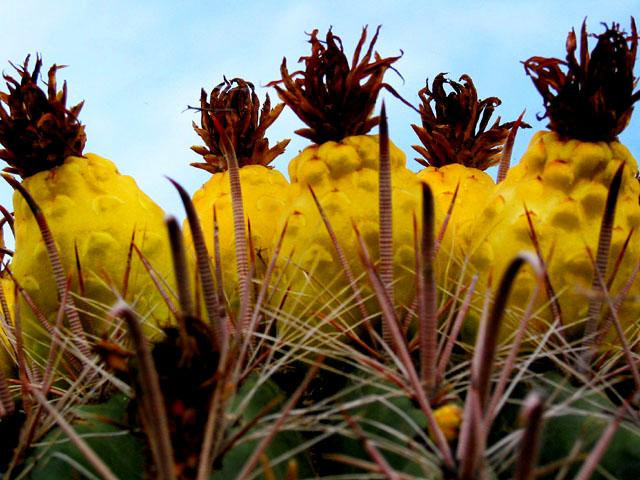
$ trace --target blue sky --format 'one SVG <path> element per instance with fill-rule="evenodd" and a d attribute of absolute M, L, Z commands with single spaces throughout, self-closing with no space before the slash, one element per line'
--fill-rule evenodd
<path fill-rule="evenodd" d="M 520 134 L 514 150 L 514 162 L 521 156 L 533 132 L 547 124 L 534 118 L 543 105 L 530 80 L 525 76 L 520 62 L 534 55 L 563 56 L 567 32 L 587 17 L 590 31 L 601 32 L 600 22 L 619 21 L 628 32 L 630 15 L 638 12 L 638 1 L 437 1 L 350 1 L 288 1 L 268 2 L 246 1 L 148 1 L 126 2 L 4 0 L 0 21 L 2 70 L 8 73 L 12 70 L 6 61 L 21 62 L 28 53 L 41 52 L 46 68 L 53 63 L 69 65 L 58 76 L 67 80 L 71 102 L 86 100 L 81 119 L 87 128 L 88 141 L 86 151 L 97 153 L 115 161 L 121 172 L 134 176 L 140 186 L 169 212 L 183 218 L 177 195 L 163 175 L 170 175 L 192 192 L 208 179 L 208 174 L 188 165 L 199 158 L 188 148 L 199 140 L 190 125 L 196 114 L 184 108 L 198 103 L 200 88 L 210 89 L 226 77 L 240 76 L 255 83 L 262 98 L 268 90 L 263 86 L 277 78 L 283 55 L 292 67 L 300 56 L 309 53 L 306 33 L 317 27 L 323 34 L 330 26 L 342 39 L 349 57 L 364 25 L 383 25 L 376 49 L 385 57 L 405 53 L 396 65 L 404 80 L 390 72 L 386 78 L 407 100 L 417 101 L 417 91 L 439 72 L 448 72 L 453 79 L 466 72 L 472 76 L 481 98 L 498 95 L 504 103 L 496 111 L 505 120 L 513 120 L 525 108 L 527 121 L 535 128 Z M 409 124 L 419 122 L 417 115 L 385 92 L 392 140 L 407 154 L 409 167 L 418 169 L 411 147 L 417 140 Z M 302 125 L 287 109 L 267 134 L 273 143 L 283 138 L 293 138 L 285 154 L 274 163 L 285 172 L 288 161 L 308 143 L 292 133 Z M 640 157 L 639 112 L 621 138 L 635 155 Z M 0 204 L 11 205 L 9 187 L 0 185 Z"/>

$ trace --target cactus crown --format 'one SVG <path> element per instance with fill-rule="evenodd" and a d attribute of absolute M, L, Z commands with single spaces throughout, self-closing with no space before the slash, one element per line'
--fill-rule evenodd
<path fill-rule="evenodd" d="M 514 122 L 500 123 L 500 116 L 495 120 L 492 126 L 487 129 L 491 117 L 495 109 L 501 102 L 496 96 L 479 100 L 476 89 L 469 75 L 462 75 L 459 83 L 446 78 L 444 73 L 439 73 L 434 80 L 430 89 L 428 83 L 418 93 L 422 103 L 419 108 L 423 126 L 411 125 L 423 145 L 412 146 L 424 158 L 415 158 L 423 166 L 440 167 L 455 163 L 484 170 L 497 163 Z M 445 85 L 449 85 L 452 89 L 451 93 L 446 92 Z"/>
<path fill-rule="evenodd" d="M 281 62 L 281 79 L 270 83 L 277 91 L 279 96 L 307 126 L 295 132 L 319 145 L 329 140 L 338 141 L 349 136 L 366 134 L 380 122 L 379 116 L 372 115 L 380 89 L 385 88 L 397 95 L 383 80 L 384 73 L 401 56 L 384 58 L 373 50 L 380 28 L 378 27 L 363 57 L 360 56 L 367 37 L 367 28 L 364 27 L 350 64 L 344 52 L 341 39 L 328 30 L 325 43 L 318 39 L 318 29 L 310 33 L 311 54 L 300 58 L 306 69 L 290 73 L 287 68 L 286 58 Z"/>
<path fill-rule="evenodd" d="M 51 169 L 62 164 L 67 156 L 81 156 L 86 142 L 86 136 L 84 127 L 77 118 L 84 102 L 67 109 L 67 87 L 65 81 L 61 91 L 57 91 L 56 72 L 65 66 L 55 65 L 51 66 L 48 72 L 47 93 L 38 86 L 38 80 L 42 66 L 42 58 L 38 56 L 33 70 L 30 74 L 28 70 L 30 56 L 27 56 L 22 66 L 12 65 L 20 75 L 18 80 L 7 74 L 3 75 L 9 92 L 0 92 L 0 143 L 4 148 L 0 149 L 0 157 L 8 163 L 7 172 L 19 174 L 23 178 Z"/>
<path fill-rule="evenodd" d="M 525 70 L 542 96 L 546 113 L 539 118 L 549 117 L 548 127 L 563 136 L 588 141 L 612 141 L 626 128 L 633 110 L 633 105 L 640 97 L 640 91 L 633 92 L 638 80 L 633 75 L 638 39 L 635 22 L 632 17 L 631 22 L 631 35 L 627 36 L 620 28 L 619 24 L 614 23 L 601 34 L 592 36 L 597 38 L 597 44 L 589 54 L 586 21 L 582 25 L 580 40 L 579 59 L 575 58 L 578 45 L 574 29 L 569 33 L 566 42 L 567 57 L 565 61 L 559 59 L 534 56 L 524 62 Z"/>
<path fill-rule="evenodd" d="M 201 125 L 192 124 L 194 129 L 204 142 L 206 146 L 194 146 L 190 149 L 203 156 L 204 162 L 191 164 L 196 167 L 214 173 L 226 171 L 228 167 L 222 143 L 221 128 L 232 143 L 240 167 L 247 165 L 261 165 L 266 166 L 284 151 L 290 140 L 283 140 L 270 149 L 265 133 L 267 128 L 275 121 L 282 111 L 284 104 L 278 104 L 272 109 L 268 94 L 261 108 L 253 84 L 240 78 L 235 78 L 230 81 L 226 79 L 214 88 L 208 98 L 206 92 L 202 88 L 200 101 Z"/>

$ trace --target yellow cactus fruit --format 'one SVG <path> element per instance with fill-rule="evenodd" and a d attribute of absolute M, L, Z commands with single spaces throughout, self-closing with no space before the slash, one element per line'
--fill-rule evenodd
<path fill-rule="evenodd" d="M 292 202 L 280 224 L 289 223 L 280 261 L 288 266 L 287 284 L 282 290 L 284 302 L 279 328 L 282 333 L 293 324 L 288 319 L 304 318 L 306 323 L 295 327 L 300 333 L 307 328 L 303 325 L 316 325 L 328 318 L 341 322 L 327 327 L 330 331 L 352 328 L 364 319 L 362 308 L 355 308 L 361 297 L 367 311 L 373 312 L 379 308 L 370 288 L 366 273 L 358 254 L 359 248 L 354 226 L 358 229 L 374 262 L 378 262 L 380 229 L 379 200 L 380 146 L 378 137 L 366 134 L 380 122 L 380 117 L 372 115 L 379 91 L 387 85 L 383 83 L 383 75 L 399 57 L 384 58 L 373 51 L 379 28 L 362 56 L 367 34 L 365 27 L 360 38 L 351 65 L 344 52 L 341 40 L 329 30 L 323 42 L 315 29 L 310 36 L 311 54 L 300 59 L 305 64 L 304 70 L 289 74 L 285 58 L 281 66 L 281 80 L 272 82 L 280 97 L 307 126 L 295 132 L 314 142 L 289 162 L 289 173 L 292 184 Z M 389 153 L 392 205 L 392 224 L 395 304 L 401 306 L 409 306 L 415 296 L 414 270 L 415 266 L 413 216 L 420 218 L 420 188 L 415 175 L 406 168 L 405 155 L 391 143 Z M 330 236 L 311 193 L 312 188 L 343 253 L 342 258 Z M 357 285 L 355 294 L 349 274 Z"/>
<path fill-rule="evenodd" d="M 212 173 L 211 177 L 193 196 L 193 203 L 203 230 L 206 244 L 211 259 L 215 266 L 214 231 L 214 208 L 218 226 L 221 278 L 227 300 L 233 302 L 237 301 L 238 277 L 236 253 L 237 243 L 234 230 L 231 179 L 228 156 L 220 130 L 216 128 L 215 121 L 230 141 L 237 160 L 245 224 L 248 233 L 249 223 L 251 235 L 247 249 L 251 246 L 254 276 L 260 278 L 268 265 L 279 235 L 274 223 L 289 202 L 289 184 L 283 175 L 269 165 L 286 147 L 290 140 L 284 140 L 269 149 L 269 142 L 264 135 L 267 128 L 276 120 L 283 108 L 284 104 L 276 105 L 272 110 L 268 94 L 262 107 L 251 83 L 238 78 L 230 81 L 226 80 L 212 90 L 209 100 L 203 89 L 201 96 L 201 125 L 193 127 L 206 145 L 191 147 L 195 152 L 203 156 L 204 162 L 191 164 Z M 187 245 L 192 245 L 191 231 L 185 221 L 185 236 Z"/>
<path fill-rule="evenodd" d="M 309 189 L 313 189 L 346 257 L 350 268 L 358 280 L 358 284 L 364 298 L 373 295 L 358 253 L 358 241 L 354 228 L 355 224 L 364 240 L 368 251 L 373 258 L 379 258 L 378 165 L 378 136 L 361 135 L 348 137 L 341 141 L 309 146 L 289 164 L 292 181 L 292 200 L 287 218 L 288 227 L 283 244 L 283 262 L 290 261 L 292 265 L 289 270 L 298 272 L 291 278 L 287 312 L 305 311 L 311 316 L 322 310 L 336 308 L 341 301 L 353 304 L 353 293 L 337 256 L 336 249 L 329 235 Z M 415 296 L 414 276 L 415 266 L 413 223 L 413 214 L 420 215 L 419 184 L 414 174 L 405 167 L 405 154 L 394 145 L 390 144 L 392 186 L 394 261 L 394 296 L 397 304 L 408 306 Z M 344 175 L 334 175 L 330 172 L 331 156 L 338 149 L 344 150 L 343 155 L 358 166 Z M 305 174 L 310 170 L 322 167 L 326 172 L 318 176 Z M 375 311 L 375 298 L 367 302 L 370 310 Z M 357 310 L 344 313 L 356 315 Z M 311 305 L 316 308 L 316 312 L 309 309 Z M 294 173 L 293 168 L 298 168 L 298 174 Z"/>
<path fill-rule="evenodd" d="M 538 132 L 533 138 L 520 163 L 510 170 L 505 180 L 498 185 L 490 206 L 478 217 L 473 236 L 477 238 L 471 262 L 481 272 L 492 270 L 495 276 L 500 275 L 519 250 L 535 250 L 532 231 L 547 269 L 548 279 L 537 307 L 534 327 L 543 332 L 556 316 L 548 301 L 557 298 L 556 309 L 569 337 L 583 334 L 594 283 L 594 266 L 609 187 L 616 170 L 624 163 L 622 183 L 618 194 L 606 271 L 604 277 L 608 289 L 619 309 L 619 317 L 628 336 L 636 336 L 638 329 L 640 282 L 627 285 L 640 258 L 640 247 L 636 237 L 640 221 L 640 186 L 637 179 L 637 163 L 629 151 L 616 138 L 629 122 L 633 104 L 640 96 L 633 88 L 637 82 L 633 75 L 637 37 L 634 23 L 629 38 L 615 24 L 598 36 L 597 46 L 588 54 L 586 25 L 582 26 L 580 62 L 576 59 L 577 42 L 575 32 L 570 32 L 567 43 L 567 61 L 550 58 L 534 57 L 525 62 L 525 69 L 542 95 L 551 131 Z M 534 286 L 535 279 L 529 272 L 519 276 L 514 287 L 511 302 L 513 316 L 503 329 L 503 335 L 512 332 Z M 611 324 L 605 320 L 597 328 L 606 330 Z"/>
<path fill-rule="evenodd" d="M 454 441 L 458 436 L 459 430 L 462 423 L 463 415 L 464 411 L 460 406 L 454 403 L 448 403 L 437 408 L 433 412 L 436 422 L 443 432 L 447 441 Z"/>
<path fill-rule="evenodd" d="M 56 65 L 50 68 L 48 76 L 48 95 L 36 85 L 43 61 L 38 57 L 33 73 L 28 73 L 28 58 L 19 69 L 20 81 L 5 75 L 9 92 L 0 97 L 9 108 L 8 112 L 0 108 L 0 142 L 4 147 L 0 155 L 10 166 L 7 170 L 23 177 L 22 186 L 36 202 L 50 230 L 59 254 L 64 275 L 71 278 L 71 292 L 86 333 L 99 336 L 108 332 L 111 326 L 104 322 L 105 312 L 121 295 L 133 304 L 145 321 L 148 332 L 153 333 L 155 326 L 169 322 L 168 310 L 137 254 L 133 254 L 128 268 L 128 257 L 132 240 L 160 276 L 172 282 L 171 263 L 163 211 L 139 189 L 132 178 L 120 174 L 112 162 L 94 154 L 83 154 L 85 139 L 84 126 L 76 119 L 83 103 L 67 109 L 66 104 L 66 83 L 61 92 L 56 92 Z M 52 267 L 36 218 L 21 193 L 16 191 L 13 198 L 15 214 L 15 254 L 10 265 L 14 276 L 49 322 L 53 323 L 61 305 Z M 20 302 L 26 346 L 32 355 L 43 356 L 44 350 L 34 348 L 37 343 L 46 347 L 49 342 L 46 330 L 22 298 Z"/>
<path fill-rule="evenodd" d="M 428 84 L 419 92 L 420 100 L 421 126 L 412 125 L 422 144 L 412 147 L 423 157 L 415 159 L 425 168 L 418 173 L 418 178 L 428 184 L 434 196 L 436 230 L 441 232 L 447 212 L 451 212 L 436 258 L 435 268 L 438 285 L 450 293 L 456 290 L 459 282 L 469 282 L 470 275 L 461 278 L 462 266 L 472 240 L 469 236 L 470 227 L 491 196 L 495 184 L 492 177 L 484 171 L 499 162 L 511 129 L 530 126 L 519 121 L 502 123 L 498 117 L 490 126 L 489 121 L 495 109 L 501 102 L 496 96 L 480 100 L 471 78 L 467 75 L 461 76 L 460 83 L 448 79 L 441 73 L 434 78 L 431 88 Z"/>

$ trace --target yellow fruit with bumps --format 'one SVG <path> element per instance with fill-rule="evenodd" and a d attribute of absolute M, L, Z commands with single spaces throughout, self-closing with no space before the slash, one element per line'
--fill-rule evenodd
<path fill-rule="evenodd" d="M 533 138 L 520 163 L 510 170 L 505 180 L 498 185 L 494 197 L 478 219 L 473 235 L 477 238 L 470 261 L 480 273 L 491 271 L 497 278 L 520 250 L 535 250 L 534 236 L 549 276 L 535 313 L 534 328 L 544 332 L 559 313 L 561 324 L 570 338 L 584 334 L 591 299 L 601 299 L 594 267 L 608 192 L 615 172 L 624 164 L 621 186 L 617 198 L 610 249 L 604 262 L 607 266 L 604 279 L 614 304 L 618 304 L 620 321 L 628 336 L 633 338 L 638 332 L 640 281 L 628 285 L 640 256 L 637 232 L 640 222 L 640 188 L 637 178 L 638 165 L 632 155 L 616 138 L 628 123 L 634 102 L 640 96 L 632 91 L 636 82 L 633 75 L 637 36 L 627 37 L 615 24 L 597 37 L 598 41 L 589 58 L 586 27 L 583 23 L 581 63 L 574 58 L 577 45 L 575 33 L 571 32 L 567 41 L 568 63 L 559 60 L 534 57 L 525 62 L 525 68 L 543 97 L 551 131 L 538 132 Z M 535 285 L 532 271 L 525 271 L 517 279 L 511 294 L 511 308 L 503 334 L 512 333 Z M 611 324 L 604 319 L 591 333 L 610 329 Z"/>
<path fill-rule="evenodd" d="M 274 227 L 273 218 L 280 217 L 288 203 L 289 184 L 281 172 L 259 165 L 246 165 L 239 170 L 240 180 L 242 187 L 246 229 L 250 221 L 251 240 L 256 256 L 256 275 L 260 276 L 267 266 L 280 233 Z M 199 189 L 194 194 L 192 200 L 205 235 L 205 242 L 212 261 L 215 262 L 213 234 L 214 230 L 213 211 L 215 207 L 219 231 L 219 242 L 221 261 L 221 270 L 224 289 L 227 299 L 233 299 L 237 294 L 238 283 L 235 256 L 235 238 L 229 177 L 228 172 L 221 172 L 214 175 Z M 188 244 L 192 243 L 189 227 L 185 222 L 185 232 Z"/>
<path fill-rule="evenodd" d="M 491 196 L 495 187 L 495 182 L 488 174 L 481 170 L 464 166 L 460 164 L 452 164 L 441 167 L 428 167 L 417 173 L 418 179 L 428 184 L 432 191 L 434 198 L 436 236 L 440 234 L 443 226 L 446 230 L 439 246 L 434 267 L 438 286 L 445 289 L 446 294 L 453 294 L 460 284 L 468 283 L 470 277 L 464 273 L 464 262 L 468 247 L 473 240 L 470 236 L 471 226 L 476 220 L 476 216 Z M 456 188 L 458 192 L 446 226 L 443 225 L 454 199 Z"/>
<path fill-rule="evenodd" d="M 520 163 L 509 172 L 504 182 L 498 185 L 491 205 L 478 218 L 480 227 L 476 232 L 482 239 L 472 256 L 472 264 L 480 271 L 493 271 L 495 276 L 504 271 L 517 252 L 533 249 L 530 221 L 537 238 L 553 291 L 557 296 L 564 324 L 568 326 L 586 318 L 588 309 L 588 295 L 594 276 L 593 260 L 588 252 L 595 258 L 597 250 L 601 224 L 610 183 L 616 170 L 622 162 L 626 165 L 618 198 L 607 272 L 612 272 L 621 252 L 625 248 L 624 256 L 611 287 L 611 293 L 621 292 L 640 256 L 640 249 L 633 240 L 624 247 L 630 233 L 640 227 L 640 185 L 635 177 L 637 163 L 628 150 L 618 142 L 589 142 L 561 138 L 556 132 L 537 132 Z M 512 304 L 524 309 L 535 282 L 532 271 L 526 270 L 512 287 Z M 620 315 L 625 327 L 633 327 L 640 312 L 635 296 L 640 293 L 640 283 L 634 282 L 635 286 L 622 304 Z M 543 306 L 548 300 L 543 291 L 538 314 L 538 329 L 544 330 L 552 319 L 551 308 Z M 519 315 L 514 312 L 505 333 L 514 330 Z"/>
<path fill-rule="evenodd" d="M 475 219 L 478 206 L 484 205 L 495 187 L 495 182 L 491 176 L 482 170 L 456 163 L 440 167 L 427 167 L 417 173 L 418 179 L 427 183 L 431 188 L 438 209 L 436 213 L 437 225 L 440 226 L 454 199 L 454 194 L 458 188 L 457 198 L 452 210 L 452 219 L 447 229 L 453 237 L 464 234 L 469 223 Z"/>
<path fill-rule="evenodd" d="M 379 216 L 378 207 L 379 145 L 377 136 L 362 135 L 348 137 L 339 142 L 330 141 L 320 145 L 309 146 L 289 163 L 289 174 L 292 181 L 292 201 L 285 217 L 289 226 L 284 240 L 282 263 L 291 261 L 291 276 L 287 304 L 287 312 L 305 311 L 311 315 L 318 311 L 339 308 L 340 303 L 353 304 L 353 293 L 340 263 L 334 246 L 309 189 L 312 188 L 346 256 L 351 270 L 359 280 L 358 284 L 364 298 L 372 294 L 364 268 L 358 254 L 358 242 L 354 228 L 355 223 L 364 240 L 370 255 L 376 260 L 379 256 Z M 415 263 L 413 221 L 414 214 L 420 218 L 420 188 L 415 174 L 405 167 L 405 154 L 391 143 L 390 154 L 392 185 L 394 259 L 394 291 L 396 304 L 408 306 L 415 296 Z M 371 299 L 368 303 L 372 312 L 377 300 Z M 357 310 L 353 309 L 346 316 L 357 315 Z"/>
<path fill-rule="evenodd" d="M 61 166 L 28 177 L 21 183 L 35 200 L 48 223 L 62 260 L 64 271 L 73 278 L 72 291 L 87 300 L 76 299 L 77 307 L 95 312 L 107 310 L 117 299 L 118 293 L 124 293 L 129 246 L 132 239 L 160 276 L 168 277 L 172 269 L 162 209 L 140 190 L 132 177 L 121 175 L 112 162 L 93 154 L 87 154 L 83 157 L 68 156 Z M 16 250 L 11 266 L 17 280 L 50 322 L 54 322 L 59 306 L 59 302 L 52 271 L 38 225 L 27 203 L 19 192 L 14 192 Z M 142 316 L 150 316 L 148 325 L 150 334 L 154 325 L 168 321 L 167 309 L 139 258 L 134 253 L 128 275 L 127 297 Z M 85 326 L 89 333 L 99 335 L 109 330 L 107 325 L 98 326 L 96 322 L 88 322 Z M 25 326 L 25 335 L 34 335 L 37 331 L 44 333 L 32 318 Z M 25 305 L 20 311 L 28 315 L 29 308 Z M 78 264 L 74 255 L 77 248 Z M 82 274 L 82 286 L 78 281 Z"/>
<path fill-rule="evenodd" d="M 47 223 L 59 254 L 64 275 L 72 281 L 70 295 L 78 309 L 85 333 L 100 336 L 112 329 L 105 314 L 121 295 L 133 305 L 144 321 L 148 333 L 152 336 L 157 326 L 170 322 L 168 309 L 138 256 L 134 253 L 128 261 L 132 240 L 160 277 L 172 282 L 171 260 L 163 212 L 151 199 L 140 190 L 132 178 L 120 174 L 112 162 L 94 154 L 82 154 L 85 141 L 84 126 L 76 119 L 82 104 L 66 109 L 66 88 L 56 93 L 56 65 L 49 70 L 48 95 L 38 87 L 37 82 L 42 62 L 38 57 L 33 73 L 28 73 L 28 59 L 19 69 L 20 82 L 6 76 L 9 93 L 2 97 L 10 112 L 4 111 L 0 122 L 0 142 L 4 147 L 0 155 L 9 165 L 8 170 L 23 177 L 22 187 L 33 198 Z M 11 266 L 15 278 L 50 324 L 54 323 L 60 307 L 60 300 L 49 255 L 35 216 L 21 192 L 15 191 L 13 199 L 15 214 L 15 252 Z M 47 331 L 22 297 L 20 305 L 25 345 L 31 355 L 45 359 L 49 340 Z"/>
<path fill-rule="evenodd" d="M 252 247 L 253 251 L 248 253 L 253 260 L 253 276 L 261 278 L 269 263 L 279 236 L 274 224 L 289 203 L 289 184 L 281 173 L 269 166 L 270 162 L 283 152 L 289 140 L 281 141 L 270 149 L 268 140 L 264 137 L 266 129 L 275 121 L 285 105 L 280 104 L 272 109 L 268 95 L 261 109 L 253 84 L 236 77 L 230 81 L 226 80 L 213 89 L 208 99 L 204 89 L 201 94 L 201 124 L 193 127 L 207 146 L 192 146 L 195 152 L 203 156 L 204 162 L 191 164 L 212 173 L 211 177 L 193 196 L 192 200 L 202 228 L 211 261 L 215 265 L 216 260 L 214 244 L 214 208 L 217 219 L 221 277 L 225 298 L 237 307 L 239 287 L 238 282 L 238 265 L 236 257 L 238 242 L 235 236 L 229 153 L 225 149 L 225 141 L 219 129 L 223 129 L 237 159 L 246 233 L 251 232 L 246 248 Z M 191 253 L 193 241 L 189 227 L 185 221 L 185 239 Z"/>
<path fill-rule="evenodd" d="M 469 234 L 478 214 L 486 204 L 495 187 L 495 181 L 484 171 L 499 162 L 511 129 L 529 126 L 518 122 L 500 123 L 500 117 L 490 127 L 488 122 L 493 111 L 501 103 L 497 96 L 479 100 L 474 84 L 468 75 L 462 75 L 460 83 L 448 79 L 441 73 L 434 78 L 431 88 L 428 84 L 419 92 L 422 126 L 412 125 L 422 144 L 412 147 L 423 157 L 415 159 L 425 167 L 416 175 L 431 188 L 434 199 L 436 233 L 440 236 L 445 227 L 434 266 L 438 285 L 445 290 L 447 295 L 456 291 L 461 285 L 469 282 L 470 276 L 465 274 L 463 264 L 473 239 Z M 450 218 L 445 226 L 444 221 L 450 211 Z M 445 86 L 450 86 L 451 91 L 447 93 Z"/>
<path fill-rule="evenodd" d="M 307 126 L 295 132 L 314 142 L 290 162 L 289 173 L 292 185 L 292 204 L 281 220 L 280 226 L 289 223 L 280 261 L 286 271 L 286 285 L 282 286 L 275 305 L 283 310 L 278 325 L 281 334 L 305 334 L 310 326 L 323 325 L 328 332 L 339 332 L 359 325 L 364 321 L 361 300 L 369 312 L 379 311 L 378 299 L 373 297 L 366 271 L 359 256 L 359 247 L 354 226 L 359 230 L 373 262 L 377 264 L 380 259 L 380 144 L 377 136 L 367 135 L 370 130 L 380 122 L 380 117 L 372 115 L 379 91 L 387 86 L 383 82 L 383 75 L 399 57 L 384 58 L 372 51 L 379 32 L 377 30 L 365 54 L 361 57 L 367 33 L 365 27 L 351 62 L 347 59 L 340 39 L 329 30 L 324 41 L 318 40 L 318 30 L 310 34 L 311 54 L 300 59 L 305 65 L 304 70 L 290 74 L 284 59 L 281 68 L 282 79 L 272 83 L 281 98 Z M 414 174 L 406 169 L 405 155 L 390 143 L 389 152 L 391 187 L 392 210 L 393 280 L 396 307 L 408 307 L 415 296 L 415 259 L 413 217 L 420 219 L 420 186 Z M 310 190 L 314 192 L 343 253 L 341 257 L 322 219 Z M 389 270 L 380 273 L 389 281 Z M 354 289 L 349 274 L 355 283 Z"/>

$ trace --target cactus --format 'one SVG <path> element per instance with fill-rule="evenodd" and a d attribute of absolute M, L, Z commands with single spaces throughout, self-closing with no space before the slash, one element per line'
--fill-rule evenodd
<path fill-rule="evenodd" d="M 435 198 L 427 182 L 420 185 L 419 208 L 413 219 L 411 260 L 415 302 L 410 308 L 399 308 L 407 299 L 394 297 L 385 267 L 393 257 L 393 243 L 370 253 L 371 240 L 353 225 L 353 249 L 362 274 L 357 284 L 366 284 L 366 308 L 371 310 L 370 327 L 332 334 L 272 301 L 282 279 L 275 272 L 287 231 L 278 231 L 268 264 L 258 279 L 246 275 L 236 303 L 222 301 L 212 266 L 228 260 L 208 251 L 196 210 L 186 190 L 174 182 L 185 209 L 190 233 L 186 252 L 177 219 L 166 219 L 169 240 L 175 293 L 159 277 L 152 264 L 145 263 L 146 272 L 173 319 L 151 343 L 144 335 L 142 313 L 124 301 L 100 306 L 112 328 L 101 338 L 88 336 L 86 352 L 75 344 L 76 332 L 61 327 L 69 295 L 63 294 L 42 363 L 33 361 L 22 339 L 20 306 L 11 314 L 3 307 L 3 325 L 10 325 L 9 353 L 17 368 L 0 374 L 0 437 L 11 448 L 0 450 L 0 468 L 6 478 L 89 478 L 236 479 L 368 478 L 452 480 L 562 478 L 635 479 L 640 465 L 640 429 L 636 415 L 640 380 L 636 345 L 626 340 L 616 308 L 620 300 L 601 295 L 585 299 L 590 310 L 609 308 L 608 321 L 619 337 L 604 348 L 584 337 L 568 343 L 558 324 L 542 330 L 535 322 L 535 305 L 546 292 L 545 262 L 534 252 L 518 252 L 494 278 L 482 305 L 477 306 L 477 274 L 450 289 L 434 258 L 437 239 Z M 618 198 L 621 169 L 614 175 L 601 224 L 601 237 L 606 237 Z M 361 313 L 354 294 L 343 305 L 327 312 L 326 322 Z M 390 150 L 384 113 L 379 134 L 380 159 Z M 513 310 L 511 304 L 523 281 L 529 286 L 524 307 Z M 381 209 L 394 207 L 389 183 L 379 179 L 380 194 L 393 203 L 380 202 Z M 301 336 L 278 335 L 282 322 L 296 324 Z M 242 220 L 240 191 L 230 199 L 234 217 Z M 29 306 L 33 300 L 17 281 L 12 288 Z M 320 203 L 314 202 L 329 234 L 334 230 Z M 234 224 L 236 238 L 244 238 L 244 222 Z M 218 131 L 221 145 L 231 145 L 223 129 Z M 339 257 L 339 240 L 329 243 Z M 380 168 L 379 175 L 389 174 L 389 164 Z M 474 336 L 464 330 L 474 321 Z M 381 236 L 392 224 L 377 227 Z M 390 222 L 391 216 L 379 215 L 380 222 Z"/>

